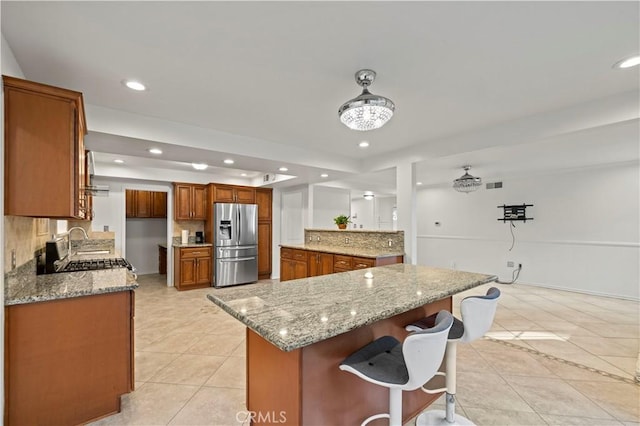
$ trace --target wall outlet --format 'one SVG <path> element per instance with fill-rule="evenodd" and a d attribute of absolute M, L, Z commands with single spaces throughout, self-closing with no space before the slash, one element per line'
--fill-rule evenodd
<path fill-rule="evenodd" d="M 109 225 L 104 225 L 103 227 L 103 231 L 105 232 L 109 232 Z"/>
<path fill-rule="evenodd" d="M 393 242 L 390 238 L 388 241 L 388 246 L 391 247 L 392 247 Z"/>
<path fill-rule="evenodd" d="M 345 237 L 345 244 L 349 244 L 350 243 L 350 239 L 347 237 Z"/>
<path fill-rule="evenodd" d="M 514 267 L 514 262 L 512 261 L 507 261 L 507 267 Z"/>
<path fill-rule="evenodd" d="M 11 252 L 11 268 L 12 270 L 16 268 L 16 253 L 15 249 L 12 249 Z"/>
<path fill-rule="evenodd" d="M 321 237 L 319 236 L 316 237 L 317 242 L 320 242 L 321 241 Z"/>

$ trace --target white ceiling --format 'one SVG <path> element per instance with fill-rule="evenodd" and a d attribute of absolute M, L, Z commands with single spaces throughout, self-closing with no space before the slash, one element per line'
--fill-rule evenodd
<path fill-rule="evenodd" d="M 81 91 L 87 104 L 88 144 L 107 173 L 119 174 L 112 161 L 117 155 L 127 160 L 120 169 L 146 170 L 160 180 L 168 179 L 163 170 L 186 171 L 193 160 L 217 167 L 199 174 L 202 181 L 221 179 L 250 182 L 285 165 L 296 178 L 285 184 L 326 182 L 318 175 L 326 171 L 332 185 L 394 193 L 394 165 L 417 161 L 418 179 L 429 185 L 448 182 L 462 174 L 461 166 L 468 162 L 483 179 L 555 169 L 638 160 L 638 69 L 613 70 L 613 63 L 640 50 L 640 2 L 54 2 L 1 2 L 1 30 L 27 79 Z M 349 130 L 336 118 L 339 105 L 360 93 L 352 75 L 360 68 L 372 68 L 379 74 L 370 91 L 391 98 L 397 107 L 393 120 L 380 130 L 362 133 Z M 141 93 L 128 90 L 120 82 L 129 78 L 143 81 L 150 89 Z M 162 144 L 162 161 L 152 157 L 145 149 Z M 364 139 L 372 145 L 364 151 L 356 145 Z M 228 156 L 237 162 L 231 167 L 221 163 Z"/>

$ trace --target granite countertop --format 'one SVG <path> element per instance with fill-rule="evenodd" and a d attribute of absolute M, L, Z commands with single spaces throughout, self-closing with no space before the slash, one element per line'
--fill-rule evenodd
<path fill-rule="evenodd" d="M 323 232 L 334 232 L 338 233 L 351 232 L 366 233 L 389 234 L 397 234 L 402 233 L 405 231 L 391 230 L 364 229 L 362 228 L 351 228 L 347 227 L 345 230 L 334 228 L 305 228 L 305 231 L 309 231 L 316 232 L 320 231 Z"/>
<path fill-rule="evenodd" d="M 162 248 L 167 249 L 167 244 L 165 243 L 161 243 L 163 244 L 158 244 L 158 246 Z"/>
<path fill-rule="evenodd" d="M 310 244 L 281 244 L 280 247 L 306 250 L 313 251 L 318 251 L 335 254 L 371 258 L 379 258 L 400 256 L 404 256 L 404 252 L 399 250 L 391 250 L 375 249 L 356 247 L 345 247 L 324 245 L 320 243 L 312 243 Z"/>
<path fill-rule="evenodd" d="M 68 272 L 50 274 L 36 275 L 35 259 L 9 273 L 5 274 L 5 306 L 24 304 L 108 293 L 133 290 L 138 287 L 135 274 L 125 268 L 90 271 Z M 70 260 L 117 258 L 122 256 L 118 253 L 100 253 L 94 252 L 85 254 L 74 254 Z"/>
<path fill-rule="evenodd" d="M 264 283 L 218 289 L 206 296 L 214 303 L 281 350 L 290 351 L 324 340 L 360 327 L 453 295 L 463 291 L 496 280 L 497 276 L 404 264 L 386 266 L 283 282 Z"/>
<path fill-rule="evenodd" d="M 175 243 L 174 242 L 173 247 L 184 248 L 188 248 L 207 247 L 211 247 L 214 245 L 211 243 L 185 243 L 187 244 L 179 243 Z"/>

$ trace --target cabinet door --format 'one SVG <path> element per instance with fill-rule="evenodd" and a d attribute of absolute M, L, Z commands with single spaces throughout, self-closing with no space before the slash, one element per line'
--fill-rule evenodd
<path fill-rule="evenodd" d="M 136 191 L 127 189 L 126 192 L 126 217 L 129 218 L 135 218 L 136 216 Z"/>
<path fill-rule="evenodd" d="M 196 259 L 197 265 L 197 271 L 196 278 L 197 284 L 211 284 L 212 276 L 212 271 L 211 267 L 212 263 L 212 259 L 209 257 L 200 257 Z"/>
<path fill-rule="evenodd" d="M 155 191 L 152 192 L 151 207 L 151 216 L 155 218 L 167 218 L 167 192 L 159 192 Z"/>
<path fill-rule="evenodd" d="M 353 268 L 354 270 L 367 268 L 374 267 L 376 262 L 374 258 L 368 258 L 354 257 L 352 261 L 353 263 Z"/>
<path fill-rule="evenodd" d="M 306 278 L 307 276 L 307 262 L 305 261 L 293 261 L 294 265 L 293 266 L 294 269 L 293 274 L 293 279 L 297 279 Z"/>
<path fill-rule="evenodd" d="M 288 259 L 282 259 L 281 257 L 280 268 L 280 280 L 281 282 L 286 281 L 293 279 L 294 274 L 293 271 L 294 270 L 293 265 L 293 261 L 292 261 Z"/>
<path fill-rule="evenodd" d="M 256 203 L 258 206 L 258 221 L 271 221 L 272 215 L 272 189 L 256 189 Z"/>
<path fill-rule="evenodd" d="M 197 284 L 197 258 L 180 258 L 180 268 L 179 285 L 180 287 L 185 286 L 193 285 Z"/>
<path fill-rule="evenodd" d="M 307 259 L 307 271 L 308 277 L 312 277 L 316 276 L 321 275 L 319 269 L 319 254 L 321 253 L 315 252 L 309 252 Z"/>
<path fill-rule="evenodd" d="M 271 263 L 272 259 L 271 252 L 271 231 L 272 233 L 271 223 L 266 223 L 258 222 L 258 277 L 269 278 L 271 273 Z"/>
<path fill-rule="evenodd" d="M 242 187 L 234 187 L 235 193 L 235 202 L 237 203 L 250 204 L 254 204 L 256 200 L 256 192 L 254 188 Z"/>
<path fill-rule="evenodd" d="M 192 214 L 191 219 L 196 220 L 205 220 L 207 212 L 207 190 L 206 186 L 202 185 L 194 185 L 192 188 Z"/>
<path fill-rule="evenodd" d="M 352 258 L 349 256 L 338 255 L 334 255 L 334 271 L 339 272 L 348 271 L 352 270 Z"/>
<path fill-rule="evenodd" d="M 329 274 L 333 273 L 334 259 L 333 254 L 327 253 L 319 253 L 318 256 L 319 274 L 317 275 L 322 275 Z"/>
<path fill-rule="evenodd" d="M 214 202 L 231 203 L 235 202 L 235 196 L 233 187 L 229 186 L 219 185 L 214 185 Z"/>
<path fill-rule="evenodd" d="M 187 220 L 191 219 L 192 210 L 191 209 L 191 186 L 184 184 L 174 184 L 174 195 L 175 199 L 174 202 L 175 210 L 174 215 L 176 220 Z"/>
<path fill-rule="evenodd" d="M 151 217 L 151 191 L 138 190 L 136 194 L 136 218 L 147 218 Z"/>

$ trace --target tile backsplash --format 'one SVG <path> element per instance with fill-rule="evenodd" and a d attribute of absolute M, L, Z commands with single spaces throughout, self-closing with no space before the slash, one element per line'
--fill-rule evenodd
<path fill-rule="evenodd" d="M 56 221 L 51 221 L 48 219 L 39 219 L 27 217 L 11 216 L 4 216 L 4 273 L 11 271 L 11 260 L 12 250 L 15 250 L 16 256 L 16 268 L 34 259 L 37 253 L 45 248 L 45 242 L 51 238 L 50 226 L 55 226 Z"/>

